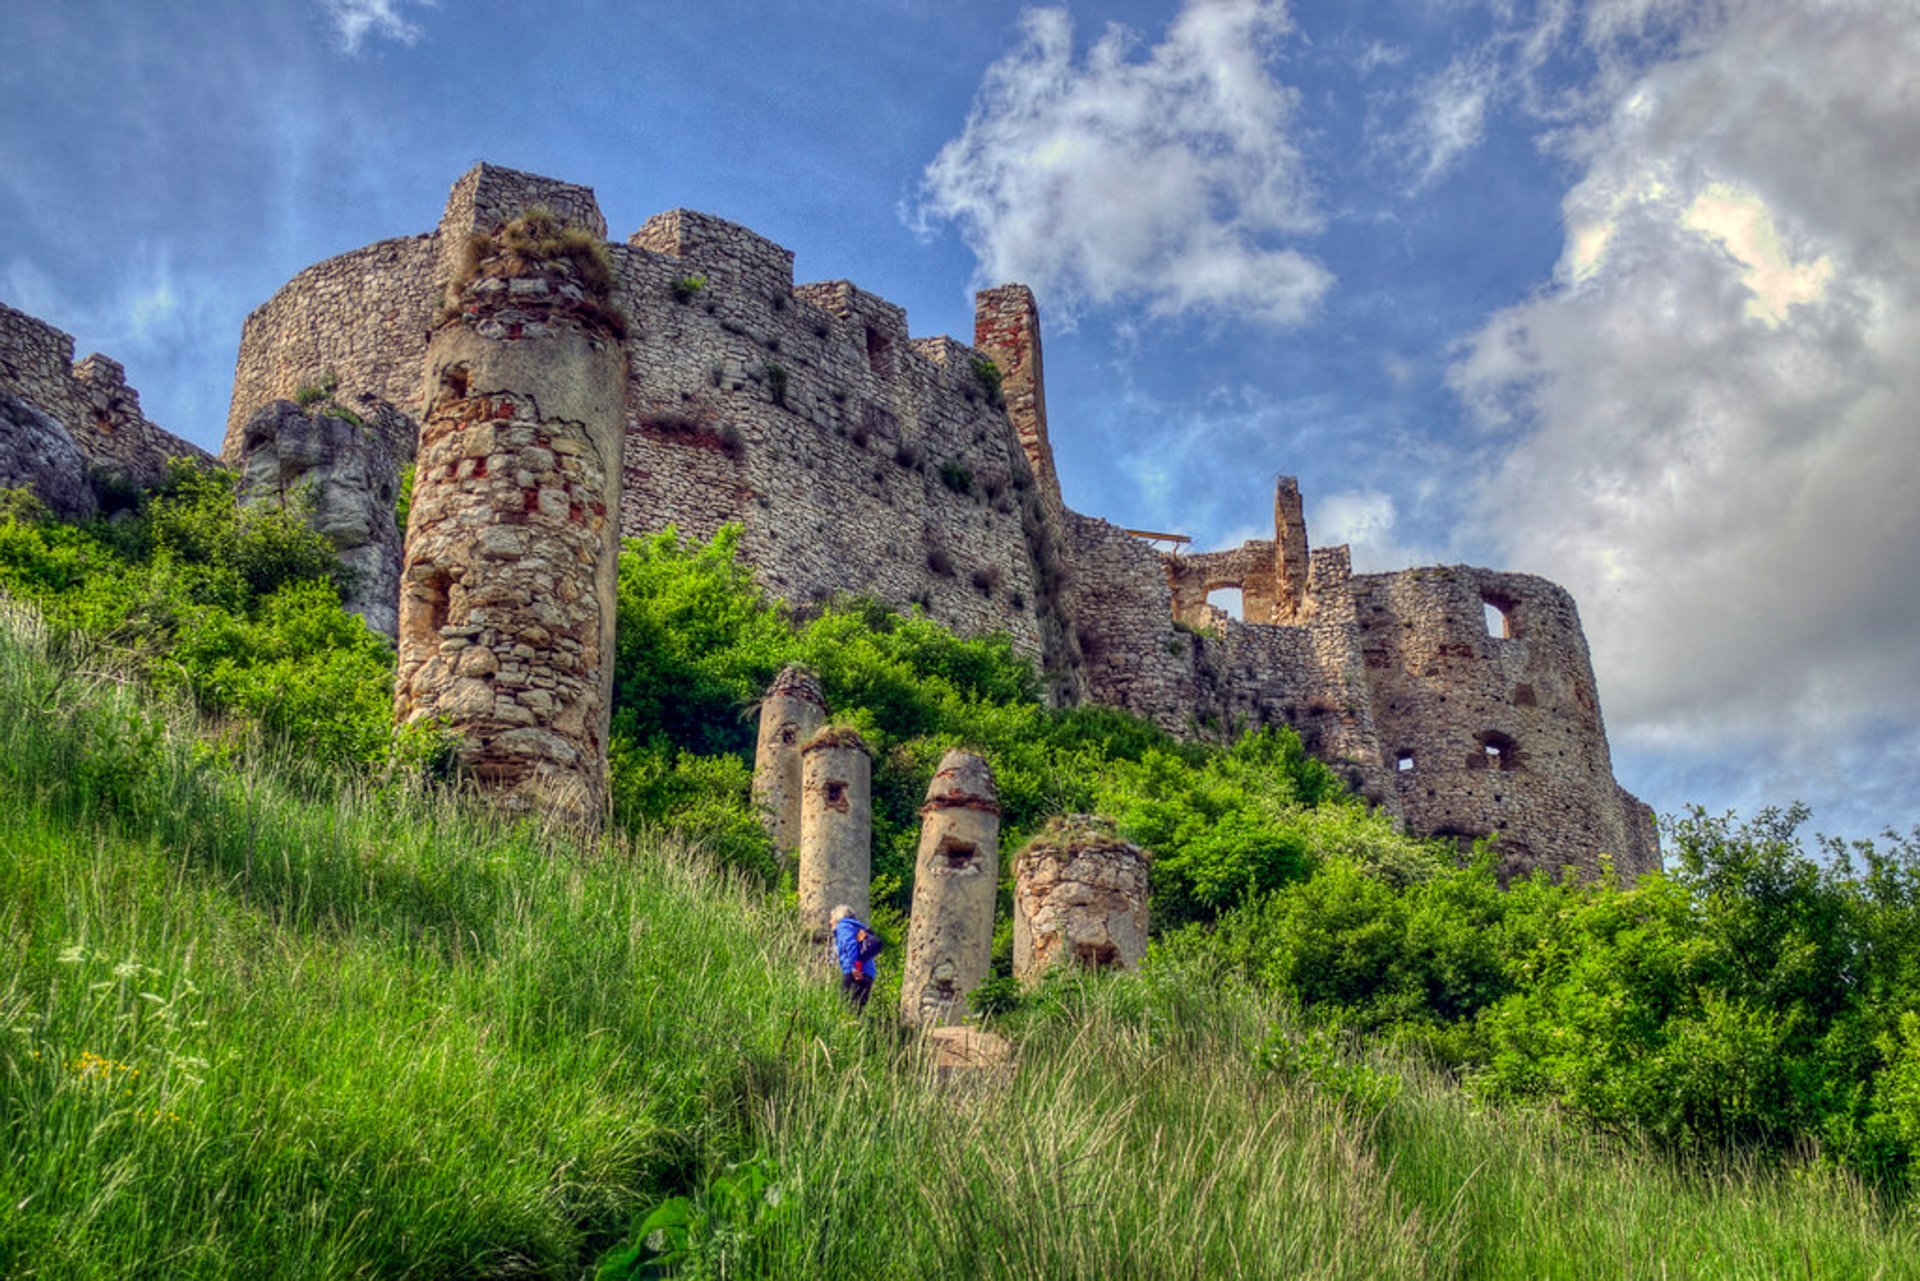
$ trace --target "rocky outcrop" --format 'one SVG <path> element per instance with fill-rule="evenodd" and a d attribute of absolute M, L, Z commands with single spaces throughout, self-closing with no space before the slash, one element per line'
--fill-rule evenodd
<path fill-rule="evenodd" d="M 245 422 L 239 459 L 239 497 L 244 503 L 275 502 L 290 506 L 333 542 L 342 574 L 344 604 L 372 628 L 391 638 L 395 636 L 402 539 L 395 518 L 397 465 L 384 439 L 364 426 L 319 406 L 311 413 L 288 400 L 278 400 L 261 407 Z"/>
<path fill-rule="evenodd" d="M 22 487 L 32 490 L 57 518 L 77 521 L 93 514 L 97 502 L 88 481 L 86 458 L 65 427 L 52 417 L 10 393 L 0 390 L 0 488 Z"/>

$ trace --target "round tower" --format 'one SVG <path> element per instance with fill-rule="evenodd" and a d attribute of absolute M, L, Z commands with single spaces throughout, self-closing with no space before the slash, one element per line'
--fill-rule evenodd
<path fill-rule="evenodd" d="M 835 905 L 847 905 L 862 922 L 868 919 L 871 875 L 871 769 L 869 748 L 851 728 L 831 726 L 820 729 L 801 747 L 802 779 L 800 790 L 802 811 L 798 867 L 798 895 L 801 920 L 817 937 L 826 937 L 830 915 Z"/>
<path fill-rule="evenodd" d="M 1033 986 L 1053 965 L 1071 963 L 1092 967 L 1135 968 L 1147 950 L 1149 853 L 1118 838 L 1111 821 L 1091 814 L 1056 817 L 1016 855 L 1013 901 L 1013 973 L 1023 985 Z"/>
<path fill-rule="evenodd" d="M 754 804 L 780 854 L 789 858 L 799 849 L 802 836 L 802 748 L 825 722 L 828 713 L 818 679 L 800 666 L 788 666 L 778 674 L 761 703 L 752 790 Z"/>
<path fill-rule="evenodd" d="M 501 798 L 579 821 L 596 821 L 604 803 L 607 737 L 613 674 L 618 508 L 627 374 L 622 318 L 607 302 L 611 281 L 604 248 L 588 233 L 530 213 L 489 235 L 475 232 L 428 344 L 424 421 L 403 559 L 395 714 L 402 723 L 440 717 L 461 736 L 457 756 L 463 770 Z"/>
<path fill-rule="evenodd" d="M 967 994 L 986 977 L 990 963 L 998 869 L 999 809 L 993 773 L 983 757 L 952 749 L 942 757 L 921 811 L 923 821 L 917 857 L 911 921 L 902 983 L 901 1018 L 909 1024 L 923 1026 L 957 1023 L 965 1016 Z"/>

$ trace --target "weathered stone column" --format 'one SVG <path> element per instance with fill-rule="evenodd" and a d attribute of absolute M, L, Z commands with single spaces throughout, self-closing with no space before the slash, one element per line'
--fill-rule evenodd
<path fill-rule="evenodd" d="M 1093 967 L 1135 968 L 1147 949 L 1149 853 L 1118 838 L 1111 821 L 1091 814 L 1055 818 L 1016 855 L 1013 901 L 1013 973 L 1023 985 L 1032 986 L 1054 965 L 1072 963 Z"/>
<path fill-rule="evenodd" d="M 800 848 L 802 829 L 802 747 L 826 721 L 827 709 L 817 677 L 799 666 L 788 666 L 777 675 L 761 704 L 752 791 L 753 801 L 777 850 L 789 858 Z"/>
<path fill-rule="evenodd" d="M 474 242 L 468 274 L 452 286 L 455 311 L 429 336 L 424 420 L 403 563 L 395 715 L 403 723 L 441 716 L 461 735 L 460 766 L 503 800 L 581 821 L 596 822 L 602 809 L 613 671 L 618 510 L 627 372 L 618 318 L 596 288 L 592 241 L 565 240 L 558 228 L 528 218 Z"/>
<path fill-rule="evenodd" d="M 834 906 L 844 904 L 862 921 L 868 920 L 871 876 L 871 766 L 869 750 L 858 734 L 850 728 L 831 726 L 820 729 L 802 746 L 802 811 L 798 869 L 798 892 L 801 920 L 818 937 L 825 938 Z"/>
<path fill-rule="evenodd" d="M 1038 306 L 1029 287 L 1019 284 L 1008 284 L 975 293 L 975 347 L 997 365 L 1007 412 L 1032 468 L 1038 492 L 1049 511 L 1057 517 L 1064 509 L 1048 433 Z"/>
<path fill-rule="evenodd" d="M 990 964 L 998 867 L 999 809 L 992 772 L 982 757 L 952 749 L 943 756 L 921 811 L 923 822 L 917 857 L 911 921 L 903 976 L 901 1015 L 907 1024 L 924 1026 L 957 1023 L 967 1014 L 966 996 L 986 977 Z"/>

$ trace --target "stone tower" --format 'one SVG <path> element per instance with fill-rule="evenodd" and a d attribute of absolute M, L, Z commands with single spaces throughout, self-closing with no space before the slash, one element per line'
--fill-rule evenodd
<path fill-rule="evenodd" d="M 799 666 L 788 666 L 778 674 L 761 703 L 752 790 L 753 801 L 780 855 L 791 858 L 800 847 L 802 831 L 802 748 L 826 721 L 827 711 L 818 678 Z"/>
<path fill-rule="evenodd" d="M 613 655 L 618 511 L 627 366 L 616 314 L 596 299 L 590 248 L 568 242 L 548 219 L 545 226 L 517 223 L 470 241 L 468 271 L 449 285 L 449 308 L 429 339 L 416 481 L 404 553 L 399 621 L 396 714 L 402 723 L 441 717 L 461 736 L 459 763 L 486 788 L 508 800 L 583 821 L 596 820 L 603 806 Z"/>
<path fill-rule="evenodd" d="M 1025 986 L 1035 985 L 1050 966 L 1072 963 L 1093 967 L 1135 968 L 1145 953 L 1147 940 L 1149 855 L 1142 849 L 1119 839 L 1110 820 L 1089 815 L 1057 817 L 1016 855 L 1013 906 L 1013 975 Z"/>
<path fill-rule="evenodd" d="M 868 920 L 870 902 L 872 821 L 870 752 L 860 736 L 850 728 L 831 726 L 819 730 L 802 746 L 802 812 L 798 870 L 798 898 L 802 921 L 816 936 L 825 937 L 833 907 L 844 904 L 862 921 Z"/>
<path fill-rule="evenodd" d="M 1025 284 L 1007 284 L 976 293 L 974 346 L 998 368 L 1007 413 L 1031 466 L 1039 494 L 1051 513 L 1060 513 L 1064 507 L 1048 433 L 1038 307 L 1031 291 Z"/>
<path fill-rule="evenodd" d="M 966 997 L 986 976 L 990 965 L 998 868 L 999 807 L 992 771 L 983 758 L 957 749 L 943 755 L 923 806 L 907 953 L 903 972 L 901 1016 L 908 1025 L 927 1026 L 959 1022 L 967 1012 Z"/>

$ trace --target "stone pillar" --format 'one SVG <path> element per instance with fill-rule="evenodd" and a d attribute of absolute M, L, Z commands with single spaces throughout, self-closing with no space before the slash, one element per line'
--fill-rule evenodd
<path fill-rule="evenodd" d="M 804 668 L 789 666 L 778 674 L 761 704 L 752 791 L 753 801 L 774 844 L 783 857 L 792 857 L 800 847 L 802 831 L 802 747 L 824 723 L 828 714 L 818 679 Z"/>
<path fill-rule="evenodd" d="M 990 964 L 998 867 L 999 810 L 992 771 L 982 757 L 952 749 L 943 756 L 921 811 L 923 822 L 917 858 L 911 921 L 903 975 L 901 1015 L 906 1024 L 924 1026 L 958 1023 L 967 1014 L 966 995 L 986 977 Z"/>
<path fill-rule="evenodd" d="M 1272 614 L 1274 622 L 1282 624 L 1297 623 L 1305 609 L 1309 574 L 1309 548 L 1301 495 L 1296 477 L 1282 476 L 1277 479 L 1275 499 L 1275 553 L 1277 582 Z"/>
<path fill-rule="evenodd" d="M 817 731 L 802 747 L 801 824 L 798 870 L 798 898 L 802 923 L 819 938 L 826 938 L 832 908 L 843 903 L 862 921 L 868 920 L 871 876 L 871 766 L 869 749 L 851 728 L 830 726 Z"/>
<path fill-rule="evenodd" d="M 1024 986 L 1036 985 L 1049 967 L 1067 963 L 1132 970 L 1146 953 L 1148 917 L 1148 852 L 1118 838 L 1110 820 L 1088 814 L 1055 818 L 1016 855 L 1013 901 L 1013 974 Z"/>
<path fill-rule="evenodd" d="M 507 255 L 496 236 L 491 253 L 478 241 L 469 274 L 449 288 L 452 310 L 428 339 L 424 419 L 403 562 L 397 648 L 396 717 L 403 723 L 439 716 L 461 735 L 458 760 L 465 772 L 515 807 L 534 807 L 577 821 L 596 822 L 603 806 L 613 668 L 618 511 L 627 366 L 616 330 L 622 322 L 597 294 L 578 245 L 546 255 Z"/>
<path fill-rule="evenodd" d="M 1048 433 L 1038 307 L 1031 291 L 1026 285 L 1009 284 L 977 292 L 974 347 L 998 366 L 1006 409 L 1031 466 L 1040 496 L 1055 517 L 1061 515 L 1063 504 Z"/>

